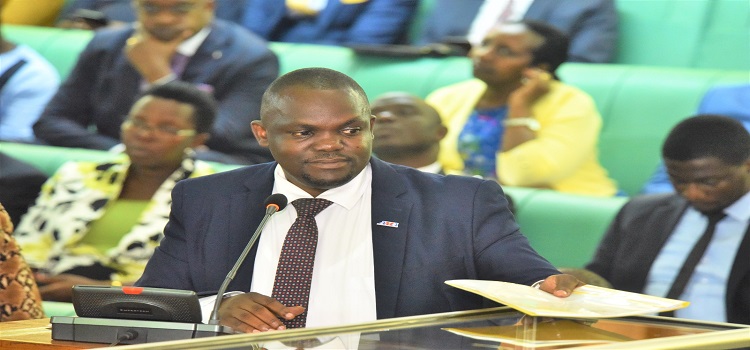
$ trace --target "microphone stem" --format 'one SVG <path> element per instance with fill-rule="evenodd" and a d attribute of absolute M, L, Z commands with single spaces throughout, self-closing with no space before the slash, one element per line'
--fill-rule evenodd
<path fill-rule="evenodd" d="M 243 251 L 226 277 L 217 294 L 213 310 L 208 323 L 210 324 L 219 325 L 218 312 L 222 298 L 229 284 L 233 279 L 252 248 L 257 240 L 266 223 L 272 214 L 278 211 L 278 206 L 268 206 L 266 209 L 266 213 L 258 227 L 245 247 Z"/>

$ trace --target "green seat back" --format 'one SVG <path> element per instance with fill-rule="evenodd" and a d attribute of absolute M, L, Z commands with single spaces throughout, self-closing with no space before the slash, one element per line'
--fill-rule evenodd
<path fill-rule="evenodd" d="M 708 14 L 706 24 L 702 33 L 701 41 L 696 53 L 694 67 L 705 68 L 736 69 L 743 69 L 750 70 L 750 1 L 744 0 L 712 0 L 712 8 Z"/>
<path fill-rule="evenodd" d="M 618 50 L 615 62 L 622 64 L 653 65 L 664 66 L 690 67 L 699 42 L 712 0 L 617 0 L 616 5 L 619 17 L 619 27 Z"/>
<path fill-rule="evenodd" d="M 548 190 L 539 190 L 518 206 L 516 217 L 523 233 L 529 240 L 533 248 L 554 265 L 560 267 L 581 267 L 591 260 L 596 249 L 608 226 L 623 204 L 627 201 L 627 197 L 610 197 L 606 198 L 570 195 Z"/>

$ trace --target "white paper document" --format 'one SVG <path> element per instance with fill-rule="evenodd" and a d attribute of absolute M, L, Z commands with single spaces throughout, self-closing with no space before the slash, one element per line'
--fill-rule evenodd
<path fill-rule="evenodd" d="M 448 280 L 446 284 L 480 295 L 532 316 L 560 317 L 565 318 L 607 318 L 649 314 L 680 309 L 688 306 L 689 302 L 652 296 L 589 285 L 585 285 L 574 290 L 568 298 L 560 298 L 538 289 L 528 286 L 505 282 L 481 280 Z"/>

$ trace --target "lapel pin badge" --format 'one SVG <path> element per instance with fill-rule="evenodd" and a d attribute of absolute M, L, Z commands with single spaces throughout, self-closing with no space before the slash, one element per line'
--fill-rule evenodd
<path fill-rule="evenodd" d="M 386 221 L 381 221 L 376 224 L 376 225 L 381 226 L 391 227 L 394 228 L 398 228 L 399 224 L 398 222 Z"/>

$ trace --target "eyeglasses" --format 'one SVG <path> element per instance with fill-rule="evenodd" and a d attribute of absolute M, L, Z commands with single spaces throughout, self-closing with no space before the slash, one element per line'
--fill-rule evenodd
<path fill-rule="evenodd" d="M 138 2 L 138 9 L 144 12 L 149 15 L 156 15 L 162 11 L 166 10 L 175 15 L 185 15 L 189 13 L 196 7 L 196 3 L 182 3 L 172 6 L 160 6 L 150 3 Z"/>
<path fill-rule="evenodd" d="M 512 58 L 516 58 L 523 57 L 528 55 L 532 55 L 532 52 L 520 52 L 511 50 L 510 48 L 504 45 L 496 44 L 485 40 L 479 44 L 472 47 L 473 49 L 483 53 L 487 52 L 491 52 L 497 57 Z"/>
<path fill-rule="evenodd" d="M 126 119 L 122 125 L 122 130 L 128 131 L 138 129 L 136 130 L 147 132 L 153 132 L 153 134 L 159 137 L 184 137 L 196 135 L 197 131 L 193 129 L 180 129 L 170 126 L 152 126 L 139 119 Z"/>

